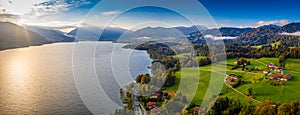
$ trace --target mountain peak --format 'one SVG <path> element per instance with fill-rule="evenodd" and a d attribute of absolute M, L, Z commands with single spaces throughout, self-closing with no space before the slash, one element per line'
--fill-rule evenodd
<path fill-rule="evenodd" d="M 271 25 L 265 25 L 258 27 L 260 28 L 267 29 L 268 28 L 272 28 L 276 29 L 280 28 L 280 26 L 273 24 L 269 24 Z"/>

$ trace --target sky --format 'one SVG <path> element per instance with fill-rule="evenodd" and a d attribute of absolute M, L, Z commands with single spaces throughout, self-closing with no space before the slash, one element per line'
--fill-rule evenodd
<path fill-rule="evenodd" d="M 190 0 L 172 0 L 172 2 L 167 3 L 179 8 L 181 12 L 173 11 L 173 9 L 161 8 L 157 6 L 139 7 L 132 9 L 126 9 L 125 5 L 130 6 L 133 0 L 129 0 L 127 1 L 123 0 L 122 3 L 112 3 L 109 5 L 98 5 L 104 2 L 103 1 L 97 0 L 0 0 L 0 21 L 7 21 L 23 25 L 30 25 L 52 27 L 66 32 L 78 26 L 84 25 L 88 19 L 89 22 L 104 26 L 108 20 L 115 18 L 109 26 L 120 27 L 130 29 L 136 29 L 148 26 L 181 26 L 202 25 L 211 26 L 214 21 L 217 26 L 248 27 L 256 27 L 269 24 L 284 25 L 292 22 L 296 22 L 300 21 L 300 17 L 299 13 L 300 9 L 299 5 L 300 1 L 298 0 L 199 0 L 199 3 L 201 3 L 207 11 L 195 8 L 193 4 L 190 3 Z M 153 1 L 162 2 L 156 4 L 163 4 L 162 0 L 151 0 Z M 212 21 L 206 21 L 211 19 L 203 17 L 212 17 Z M 155 4 L 155 2 L 148 2 L 151 4 Z M 194 23 L 190 23 L 191 19 Z"/>

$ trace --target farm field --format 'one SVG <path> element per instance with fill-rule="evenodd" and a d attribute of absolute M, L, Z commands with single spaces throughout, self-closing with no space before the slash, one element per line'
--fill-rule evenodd
<path fill-rule="evenodd" d="M 196 87 L 198 84 L 198 88 L 195 96 L 193 99 L 192 103 L 197 104 L 201 104 L 206 92 L 210 82 L 211 82 L 211 74 L 214 73 L 215 77 L 220 78 L 219 81 L 224 79 L 225 75 L 215 74 L 217 72 L 212 72 L 212 68 L 214 68 L 214 71 L 220 71 L 225 70 L 227 75 L 231 74 L 238 75 L 242 76 L 241 80 L 250 81 L 252 83 L 243 84 L 239 85 L 236 89 L 242 92 L 246 93 L 248 87 L 252 87 L 254 92 L 253 98 L 260 101 L 263 100 L 271 100 L 274 102 L 285 102 L 300 101 L 300 91 L 294 90 L 300 88 L 300 69 L 296 67 L 300 67 L 300 59 L 286 59 L 286 67 L 283 74 L 290 74 L 294 77 L 289 81 L 285 82 L 284 85 L 275 86 L 269 85 L 266 81 L 267 76 L 261 72 L 267 68 L 265 64 L 272 63 L 278 65 L 278 58 L 261 58 L 256 60 L 252 59 L 246 59 L 250 61 L 251 65 L 255 65 L 258 69 L 257 71 L 253 72 L 247 72 L 243 71 L 239 68 L 231 71 L 232 66 L 227 66 L 225 69 L 221 67 L 219 68 L 212 65 L 204 66 L 199 69 L 191 68 L 181 68 L 185 72 L 182 76 L 180 71 L 176 73 L 176 84 L 172 87 L 168 88 L 167 92 L 173 92 L 177 90 L 181 81 L 184 79 L 195 79 L 199 80 L 199 83 L 192 82 L 189 84 L 185 84 L 189 87 Z M 245 97 L 241 95 L 224 85 L 220 97 L 227 97 L 240 100 L 245 104 L 252 103 L 256 103 Z M 223 65 L 229 65 L 234 64 L 235 59 L 229 59 L 225 62 L 222 62 Z M 200 76 L 194 73 L 198 72 L 196 71 L 200 71 Z"/>

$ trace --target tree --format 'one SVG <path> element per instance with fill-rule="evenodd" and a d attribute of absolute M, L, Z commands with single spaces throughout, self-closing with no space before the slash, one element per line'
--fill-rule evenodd
<path fill-rule="evenodd" d="M 247 89 L 247 95 L 249 96 L 253 96 L 253 89 L 254 88 L 250 87 L 248 88 Z"/>
<path fill-rule="evenodd" d="M 279 63 L 283 65 L 285 58 L 285 56 L 284 55 L 280 55 L 279 58 Z"/>
<path fill-rule="evenodd" d="M 265 101 L 262 101 L 260 105 L 256 107 L 255 114 L 258 115 L 274 115 L 278 112 L 275 111 L 277 110 L 273 103 L 269 100 Z"/>
<path fill-rule="evenodd" d="M 282 104 L 278 107 L 278 111 L 277 114 L 280 115 L 291 115 L 292 114 L 290 110 L 291 110 L 291 108 L 289 104 L 285 103 L 283 104 Z"/>

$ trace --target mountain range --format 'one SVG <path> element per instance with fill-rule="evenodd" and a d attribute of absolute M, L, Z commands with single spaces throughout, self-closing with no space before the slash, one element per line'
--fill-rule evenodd
<path fill-rule="evenodd" d="M 105 40 L 113 41 L 119 39 L 120 37 L 123 39 L 132 39 L 151 38 L 153 39 L 158 38 L 168 38 L 172 37 L 173 38 L 184 37 L 189 34 L 200 30 L 204 30 L 208 29 L 204 26 L 200 26 L 182 27 L 174 27 L 170 28 L 160 27 L 148 27 L 140 29 L 135 31 L 118 28 L 106 27 L 108 28 L 101 28 L 93 26 L 84 26 L 76 28 L 75 29 L 68 33 L 67 34 L 67 35 L 76 36 L 76 34 L 81 36 L 76 37 L 80 40 L 92 40 L 107 41 Z M 101 35 L 100 37 L 100 34 L 101 31 L 103 31 Z M 80 34 L 76 33 L 80 32 Z"/>
<path fill-rule="evenodd" d="M 23 27 L 12 23 L 6 22 L 0 22 L 0 50 L 6 49 L 23 47 L 37 45 L 59 42 L 73 42 L 76 36 L 79 41 L 83 40 L 104 41 L 114 41 L 121 37 L 121 38 L 140 39 L 170 38 L 176 38 L 180 39 L 186 36 L 192 43 L 206 43 L 204 38 L 218 36 L 214 38 L 222 39 L 226 42 L 232 42 L 241 44 L 246 45 L 257 45 L 268 44 L 276 42 L 280 42 L 288 46 L 297 46 L 299 42 L 300 37 L 300 23 L 291 23 L 283 26 L 271 25 L 267 25 L 256 28 L 242 28 L 224 27 L 217 29 L 208 29 L 204 26 L 178 27 L 169 28 L 159 27 L 148 27 L 140 29 L 135 31 L 118 28 L 108 27 L 104 29 L 96 27 L 90 26 L 83 26 L 76 28 L 68 33 L 64 33 L 58 30 L 50 28 L 34 26 L 25 26 Z M 103 32 L 100 37 L 100 31 L 104 31 Z"/>
<path fill-rule="evenodd" d="M 40 27 L 27 26 L 23 27 L 9 22 L 0 22 L 0 50 L 15 48 L 32 46 L 45 44 L 57 42 L 72 42 L 75 40 L 71 37 L 65 36 L 62 32 L 48 28 L 48 29 Z"/>
<path fill-rule="evenodd" d="M 83 26 L 76 28 L 68 33 L 66 34 L 73 37 L 76 37 L 76 40 L 81 41 L 113 41 L 118 39 L 124 32 L 128 31 L 130 31 L 125 29 L 119 28 L 108 27 L 103 29 L 104 28 L 101 28 L 93 26 Z M 101 32 L 103 33 L 100 33 Z"/>
<path fill-rule="evenodd" d="M 285 45 L 290 46 L 297 46 L 298 44 L 298 38 L 300 37 L 292 33 L 299 32 L 300 30 L 300 23 L 291 23 L 281 27 L 276 25 L 266 25 L 256 28 L 236 28 L 224 27 L 217 29 L 213 29 L 200 31 L 192 33 L 189 35 L 188 39 L 194 43 L 206 43 L 204 38 L 208 35 L 215 36 L 219 36 L 219 39 L 223 37 L 225 42 L 232 42 L 244 45 L 251 45 L 251 46 L 255 45 L 272 44 L 270 43 L 280 42 Z M 234 39 L 226 39 L 228 38 L 236 38 Z M 281 34 L 284 33 L 286 34 Z"/>

